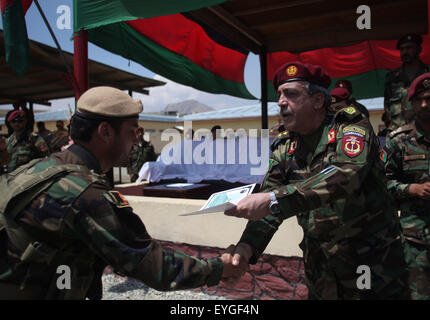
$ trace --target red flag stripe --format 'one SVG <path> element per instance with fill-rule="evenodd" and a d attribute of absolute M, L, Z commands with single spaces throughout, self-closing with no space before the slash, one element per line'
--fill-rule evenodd
<path fill-rule="evenodd" d="M 144 36 L 158 44 L 178 54 L 184 56 L 205 69 L 225 79 L 240 82 L 244 82 L 244 68 L 247 56 L 240 52 L 221 45 L 208 36 L 200 25 L 186 18 L 179 13 L 174 15 L 145 19 L 141 19 L 125 22 L 132 28 Z"/>
<path fill-rule="evenodd" d="M 318 49 L 295 54 L 287 52 L 281 52 L 269 53 L 267 56 L 267 80 L 272 81 L 275 73 L 280 66 L 286 62 L 298 60 L 306 63 L 317 64 L 323 67 L 326 72 L 333 78 L 342 78 L 365 73 L 377 69 L 383 69 L 387 70 L 400 67 L 402 63 L 399 50 L 396 49 L 397 40 L 372 40 L 363 42 L 350 46 Z M 422 51 L 420 55 L 421 60 L 426 64 L 430 64 L 430 34 L 423 35 Z M 428 2 L 428 16 L 430 16 L 430 0 Z"/>

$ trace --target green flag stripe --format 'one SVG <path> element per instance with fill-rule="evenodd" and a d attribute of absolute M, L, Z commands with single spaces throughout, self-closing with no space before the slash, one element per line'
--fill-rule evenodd
<path fill-rule="evenodd" d="M 6 61 L 15 71 L 21 77 L 27 70 L 30 64 L 30 60 L 27 31 L 21 1 L 16 1 L 4 9 L 2 17 L 4 34 L 5 50 Z"/>
<path fill-rule="evenodd" d="M 160 16 L 164 16 L 189 11 L 220 4 L 228 0 L 189 0 L 185 1 L 171 0 L 144 1 L 140 0 L 74 0 L 74 28 L 76 32 L 82 29 L 87 29 L 87 30 L 109 24 L 141 18 L 148 18 Z"/>
<path fill-rule="evenodd" d="M 256 99 L 247 89 L 244 83 L 224 79 L 205 69 L 199 66 L 184 56 L 175 53 L 157 44 L 143 36 L 125 23 L 120 22 L 93 29 L 88 31 L 88 39 L 93 43 L 109 51 L 117 54 L 141 64 L 152 71 L 176 82 L 207 92 L 221 94 L 227 94 L 238 97 L 248 99 Z"/>

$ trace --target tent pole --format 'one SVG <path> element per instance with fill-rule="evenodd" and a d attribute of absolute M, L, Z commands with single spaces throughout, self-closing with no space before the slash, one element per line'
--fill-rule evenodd
<path fill-rule="evenodd" d="M 88 34 L 86 30 L 82 30 L 74 33 L 74 73 L 77 83 L 77 88 L 75 91 L 75 99 L 78 100 L 81 95 L 88 89 L 89 78 L 88 71 Z"/>
<path fill-rule="evenodd" d="M 261 103 L 262 119 L 261 128 L 264 129 L 268 129 L 268 104 L 267 83 L 267 61 L 266 50 L 263 46 L 259 55 L 260 59 L 261 75 Z"/>

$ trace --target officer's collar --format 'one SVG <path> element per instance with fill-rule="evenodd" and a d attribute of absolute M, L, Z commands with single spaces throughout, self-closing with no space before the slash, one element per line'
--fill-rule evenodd
<path fill-rule="evenodd" d="M 87 149 L 83 146 L 75 143 L 75 144 L 71 145 L 67 150 L 71 151 L 74 154 L 79 158 L 80 158 L 83 163 L 91 170 L 94 170 L 95 173 L 102 174 L 102 171 L 99 163 L 92 153 Z"/>

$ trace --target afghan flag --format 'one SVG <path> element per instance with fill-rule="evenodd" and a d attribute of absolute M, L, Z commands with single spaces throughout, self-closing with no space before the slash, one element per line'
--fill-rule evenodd
<path fill-rule="evenodd" d="M 188 11 L 225 2 L 227 0 L 191 0 L 187 1 L 163 0 L 143 2 L 139 0 L 114 0 L 110 1 L 100 0 L 75 0 L 74 5 L 75 31 L 87 29 L 89 41 L 107 50 L 139 63 L 150 70 L 171 80 L 206 92 L 230 95 L 247 99 L 256 99 L 247 89 L 244 82 L 244 72 L 246 60 L 249 52 L 239 47 L 208 26 L 189 15 Z"/>
<path fill-rule="evenodd" d="M 21 77 L 27 70 L 30 64 L 30 60 L 28 38 L 25 20 L 25 14 L 32 3 L 32 0 L 1 0 L 1 9 L 4 33 L 5 49 L 6 61 L 15 71 Z"/>

